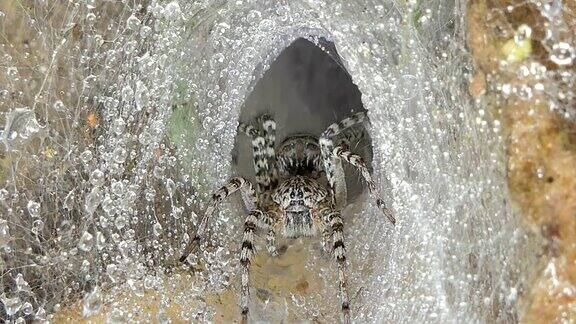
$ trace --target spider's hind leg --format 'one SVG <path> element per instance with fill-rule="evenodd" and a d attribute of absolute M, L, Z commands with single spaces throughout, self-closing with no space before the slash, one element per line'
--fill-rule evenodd
<path fill-rule="evenodd" d="M 243 240 L 242 242 L 240 258 L 241 272 L 241 287 L 240 306 L 242 318 L 242 323 L 247 323 L 249 308 L 249 301 L 250 293 L 249 286 L 250 264 L 255 251 L 253 240 L 258 219 L 257 215 L 262 212 L 256 211 L 252 211 L 246 218 L 244 224 Z"/>
<path fill-rule="evenodd" d="M 327 224 L 326 225 L 330 227 L 332 231 L 332 236 L 333 240 L 332 249 L 333 254 L 338 266 L 339 287 L 341 300 L 341 308 L 344 319 L 344 323 L 349 324 L 350 323 L 350 303 L 347 282 L 347 276 L 346 253 L 343 232 L 343 222 L 339 211 L 330 211 L 324 218 Z"/>
<path fill-rule="evenodd" d="M 256 250 L 254 244 L 254 234 L 257 228 L 263 229 L 273 233 L 274 219 L 270 215 L 259 210 L 252 210 L 247 216 L 244 223 L 243 241 L 242 241 L 240 258 L 241 272 L 241 286 L 240 305 L 242 317 L 242 323 L 247 323 L 249 308 L 250 289 L 249 288 L 249 280 L 251 260 L 254 255 Z"/>

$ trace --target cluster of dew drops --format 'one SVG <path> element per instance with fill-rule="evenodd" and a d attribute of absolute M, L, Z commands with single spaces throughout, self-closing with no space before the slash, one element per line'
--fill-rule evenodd
<path fill-rule="evenodd" d="M 95 314 L 104 307 L 104 290 L 121 285 L 142 296 L 145 289 L 159 288 L 163 283 L 157 272 L 167 271 L 189 239 L 188 233 L 197 219 L 194 211 L 199 201 L 190 177 L 179 165 L 179 153 L 166 136 L 166 123 L 172 112 L 171 95 L 172 84 L 167 53 L 174 53 L 185 29 L 186 16 L 178 1 L 140 2 L 84 0 L 71 2 L 68 19 L 73 22 L 56 31 L 46 30 L 62 37 L 51 46 L 48 65 L 42 69 L 46 81 L 26 105 L 19 103 L 9 105 L 9 111 L 2 112 L 5 122 L 1 131 L 2 153 L 13 161 L 25 161 L 12 164 L 0 189 L 0 246 L 2 283 L 0 318 L 18 323 L 48 320 L 65 305 L 82 298 L 84 316 Z M 64 54 L 80 80 L 70 80 L 71 99 L 50 92 L 52 65 Z M 10 93 L 21 91 L 18 86 L 28 81 L 14 63 L 3 70 L 12 89 L 0 89 L 0 102 L 8 102 Z M 120 309 L 111 309 L 107 319 L 112 322 L 123 322 L 131 316 Z M 74 40 L 71 30 L 81 25 L 82 37 Z M 0 22 L 8 15 L 0 11 Z M 33 15 L 31 19 L 50 19 Z"/>
<path fill-rule="evenodd" d="M 516 28 L 508 45 L 514 44 L 510 48 L 514 48 L 507 57 L 500 61 L 501 67 L 505 70 L 514 69 L 518 82 L 502 82 L 497 86 L 505 98 L 515 96 L 522 100 L 532 101 L 537 93 L 547 99 L 550 110 L 557 111 L 565 117 L 573 120 L 576 116 L 576 112 L 573 108 L 576 101 L 574 65 L 576 58 L 576 44 L 572 32 L 575 28 L 576 22 L 573 18 L 574 14 L 562 0 L 534 0 L 514 6 L 509 6 L 505 10 L 511 13 L 523 6 L 533 6 L 541 16 L 537 26 L 532 26 L 527 23 L 522 23 Z M 547 57 L 533 59 L 532 50 L 536 46 L 543 47 Z M 535 29 L 542 30 L 543 37 L 536 37 Z"/>

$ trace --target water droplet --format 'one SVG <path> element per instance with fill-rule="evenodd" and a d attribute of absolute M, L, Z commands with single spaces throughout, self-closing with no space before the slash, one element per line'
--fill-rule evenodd
<path fill-rule="evenodd" d="M 35 220 L 32 224 L 31 232 L 36 235 L 42 234 L 41 233 L 44 227 L 44 223 L 42 220 L 38 219 L 39 220 Z"/>
<path fill-rule="evenodd" d="M 119 215 L 115 220 L 115 226 L 119 231 L 127 225 L 127 220 L 125 216 L 121 215 Z"/>
<path fill-rule="evenodd" d="M 547 2 L 542 5 L 540 11 L 541 15 L 548 19 L 549 20 L 554 20 L 554 18 L 558 16 L 562 11 L 562 1 L 560 0 L 546 0 L 542 2 Z"/>
<path fill-rule="evenodd" d="M 108 264 L 106 268 L 106 272 L 113 282 L 115 282 L 120 279 L 120 277 L 121 273 L 116 264 Z"/>
<path fill-rule="evenodd" d="M 132 98 L 134 93 L 132 87 L 131 89 L 130 85 L 126 85 L 123 89 L 122 88 L 121 95 L 124 101 L 130 101 Z"/>
<path fill-rule="evenodd" d="M 27 205 L 27 208 L 30 215 L 31 216 L 35 218 L 41 217 L 40 216 L 40 211 L 41 207 L 40 203 L 33 201 L 29 201 Z"/>
<path fill-rule="evenodd" d="M 158 223 L 155 223 L 153 227 L 153 231 L 155 236 L 159 236 L 163 233 L 162 232 L 163 229 L 161 224 L 157 222 Z"/>
<path fill-rule="evenodd" d="M 105 247 L 106 239 L 103 233 L 102 233 L 98 231 L 96 234 L 96 246 L 98 250 L 102 250 Z"/>
<path fill-rule="evenodd" d="M 8 67 L 6 73 L 7 77 L 12 80 L 13 80 L 17 79 L 18 75 L 18 69 L 15 67 Z"/>
<path fill-rule="evenodd" d="M 107 109 L 112 111 L 113 110 L 117 108 L 119 104 L 119 100 L 115 98 L 111 97 L 106 97 L 104 100 L 104 107 Z"/>
<path fill-rule="evenodd" d="M 53 107 L 56 111 L 60 112 L 64 112 L 66 109 L 65 105 L 64 104 L 61 100 L 57 100 L 53 105 Z"/>
<path fill-rule="evenodd" d="M 0 219 L 0 248 L 3 248 L 7 247 L 10 239 L 10 236 L 8 222 L 5 220 Z"/>
<path fill-rule="evenodd" d="M 4 189 L 6 188 L 1 188 L 3 189 L 0 189 L 0 202 L 3 202 L 7 200 L 5 199 L 8 199 L 9 194 L 8 190 Z"/>
<path fill-rule="evenodd" d="M 533 94 L 532 89 L 530 86 L 526 85 L 522 85 L 518 88 L 517 93 L 520 99 L 525 100 L 529 100 L 531 99 Z"/>
<path fill-rule="evenodd" d="M 95 34 L 93 38 L 95 46 L 95 47 L 99 47 L 103 45 L 104 44 L 104 40 L 102 36 L 103 35 Z"/>
<path fill-rule="evenodd" d="M 118 197 L 119 197 L 123 196 L 124 192 L 124 183 L 121 181 L 115 181 L 117 182 L 113 182 L 111 188 L 112 193 Z"/>
<path fill-rule="evenodd" d="M 128 282 L 130 288 L 135 295 L 140 297 L 144 296 L 145 292 L 143 283 L 141 281 L 137 281 L 130 279 L 126 282 Z"/>
<path fill-rule="evenodd" d="M 44 308 L 43 307 L 39 307 L 36 312 L 34 316 L 34 319 L 37 320 L 45 320 L 46 316 L 46 312 Z"/>
<path fill-rule="evenodd" d="M 561 66 L 566 65 L 572 65 L 573 60 L 576 56 L 576 52 L 574 48 L 569 44 L 564 42 L 560 42 L 553 45 L 552 52 L 550 59 L 556 64 Z"/>
<path fill-rule="evenodd" d="M 104 174 L 101 170 L 97 169 L 96 169 L 91 173 L 90 178 L 90 183 L 95 186 L 98 187 L 102 186 L 104 183 Z"/>
<path fill-rule="evenodd" d="M 128 257 L 130 253 L 130 249 L 128 243 L 125 241 L 121 241 L 118 245 L 118 249 L 120 253 L 123 257 Z"/>
<path fill-rule="evenodd" d="M 18 273 L 15 279 L 16 286 L 18 291 L 30 291 L 30 288 L 28 283 L 24 278 L 22 274 L 23 273 Z"/>
<path fill-rule="evenodd" d="M 136 102 L 137 110 L 141 110 L 147 106 L 149 101 L 149 91 L 145 84 L 143 82 L 139 81 L 138 81 L 136 85 L 135 102 Z"/>
<path fill-rule="evenodd" d="M 80 154 L 80 158 L 81 160 L 84 164 L 88 164 L 93 158 L 93 154 L 91 150 L 86 150 Z"/>
<path fill-rule="evenodd" d="M 102 199 L 102 195 L 101 191 L 99 187 L 94 187 L 91 191 L 86 197 L 85 202 L 85 206 L 84 204 L 85 209 L 89 215 L 92 215 L 100 203 Z"/>
<path fill-rule="evenodd" d="M 30 315 L 33 311 L 33 307 L 31 303 L 27 302 L 23 304 L 22 311 L 25 315 Z"/>
<path fill-rule="evenodd" d="M 5 311 L 8 316 L 12 316 L 16 314 L 21 308 L 22 304 L 19 297 L 18 296 L 10 298 L 8 298 L 3 295 L 0 298 L 0 299 L 5 308 Z"/>
<path fill-rule="evenodd" d="M 179 207 L 174 207 L 171 214 L 172 214 L 172 217 L 177 220 L 180 219 L 183 213 L 183 208 Z"/>
<path fill-rule="evenodd" d="M 98 313 L 101 308 L 102 304 L 102 295 L 101 295 L 99 287 L 96 287 L 92 292 L 87 294 L 84 298 L 83 307 L 83 316 L 86 317 L 94 315 Z"/>
<path fill-rule="evenodd" d="M 152 28 L 148 26 L 143 26 L 140 31 L 140 36 L 143 38 L 145 38 L 152 34 Z"/>
<path fill-rule="evenodd" d="M 80 270 L 85 273 L 87 273 L 90 269 L 90 262 L 87 260 L 83 260 Z"/>
<path fill-rule="evenodd" d="M 127 20 L 126 27 L 132 30 L 137 30 L 139 27 L 141 23 L 141 21 L 136 17 L 132 14 Z"/>
<path fill-rule="evenodd" d="M 124 47 L 124 52 L 129 55 L 134 53 L 136 50 L 138 46 L 138 43 L 135 41 L 130 41 L 126 43 Z"/>
<path fill-rule="evenodd" d="M 275 25 L 275 24 L 274 20 L 268 19 L 262 19 L 259 24 L 258 28 L 263 32 L 267 32 L 274 29 Z"/>
<path fill-rule="evenodd" d="M 119 118 L 115 120 L 113 124 L 113 130 L 116 135 L 122 135 L 125 129 L 126 124 L 124 120 L 125 119 Z"/>
<path fill-rule="evenodd" d="M 16 108 L 9 112 L 8 116 L 6 118 L 6 122 L 2 136 L 2 140 L 9 151 L 17 148 L 28 140 L 33 136 L 39 133 L 43 128 L 38 122 L 33 111 L 27 108 Z"/>
<path fill-rule="evenodd" d="M 101 206 L 104 211 L 105 212 L 109 215 L 113 215 L 117 213 L 116 205 L 113 199 L 108 195 L 105 195 L 107 196 L 103 199 L 102 204 Z"/>
<path fill-rule="evenodd" d="M 521 24 L 517 29 L 514 35 L 514 42 L 519 45 L 522 45 L 524 41 L 525 41 L 531 38 L 532 32 L 532 31 L 531 27 L 525 24 Z"/>
<path fill-rule="evenodd" d="M 119 146 L 120 147 L 116 147 L 113 152 L 113 159 L 115 163 L 122 164 L 126 160 L 127 154 L 126 150 L 123 147 Z"/>
<path fill-rule="evenodd" d="M 88 25 L 92 25 L 96 22 L 97 18 L 95 14 L 93 13 L 88 13 L 86 16 L 86 22 Z"/>
<path fill-rule="evenodd" d="M 174 1 L 170 3 L 165 6 L 164 11 L 164 16 L 169 20 L 173 22 L 178 22 L 181 18 L 182 14 L 181 9 L 178 3 L 179 2 Z"/>
<path fill-rule="evenodd" d="M 223 54 L 221 53 L 217 53 L 211 58 L 210 62 L 210 66 L 213 68 L 217 68 L 220 65 L 225 62 L 225 58 Z"/>
<path fill-rule="evenodd" d="M 174 193 L 175 188 L 175 184 L 173 180 L 169 178 L 166 181 L 166 189 L 169 196 L 172 197 Z"/>
<path fill-rule="evenodd" d="M 411 75 L 403 75 L 400 80 L 400 84 L 397 88 L 398 94 L 403 100 L 409 100 L 415 97 L 418 85 L 418 80 L 415 76 Z"/>
<path fill-rule="evenodd" d="M 84 232 L 78 244 L 78 248 L 86 252 L 87 252 L 91 250 L 94 244 L 94 240 L 93 235 L 86 231 L 87 232 Z"/>

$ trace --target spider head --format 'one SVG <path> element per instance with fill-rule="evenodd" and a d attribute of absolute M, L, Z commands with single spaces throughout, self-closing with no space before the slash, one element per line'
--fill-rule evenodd
<path fill-rule="evenodd" d="M 320 169 L 319 165 L 321 157 L 320 149 L 317 138 L 311 135 L 296 135 L 288 138 L 282 142 L 278 151 L 277 156 L 280 172 L 285 175 L 299 175 L 317 177 Z"/>

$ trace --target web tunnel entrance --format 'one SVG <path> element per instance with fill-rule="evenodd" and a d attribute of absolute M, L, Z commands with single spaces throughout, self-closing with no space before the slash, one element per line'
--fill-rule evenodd
<path fill-rule="evenodd" d="M 361 94 L 357 86 L 353 83 L 350 75 L 344 68 L 333 43 L 321 39 L 319 46 L 300 37 L 284 50 L 271 65 L 264 75 L 257 83 L 243 105 L 240 116 L 240 121 L 246 123 L 253 122 L 257 116 L 267 113 L 273 117 L 277 125 L 276 147 L 286 138 L 295 134 L 309 134 L 318 136 L 331 124 L 347 117 L 358 111 L 365 111 L 361 99 Z M 233 153 L 235 173 L 254 180 L 251 143 L 246 136 L 237 135 Z M 362 179 L 351 167 L 345 166 L 349 202 L 362 193 Z M 364 131 L 364 138 L 359 142 L 354 143 L 353 152 L 363 156 L 370 167 L 372 159 L 371 141 L 368 132 Z"/>

